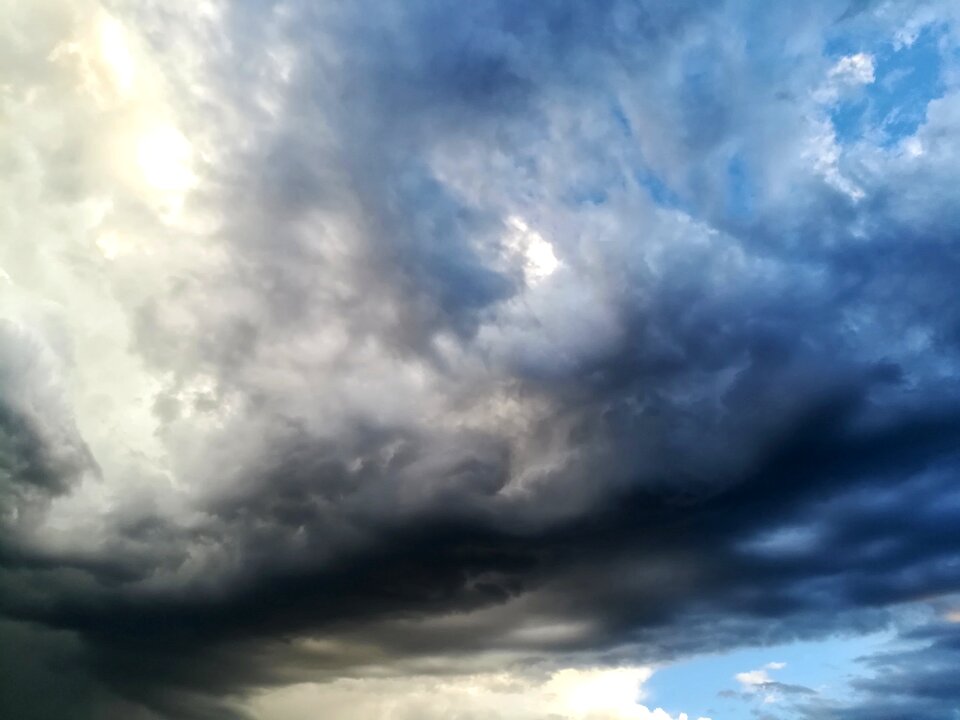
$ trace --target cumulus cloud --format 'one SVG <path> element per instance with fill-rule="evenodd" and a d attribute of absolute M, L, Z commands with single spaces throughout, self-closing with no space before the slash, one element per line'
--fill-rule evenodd
<path fill-rule="evenodd" d="M 740 684 L 746 688 L 753 688 L 757 686 L 765 686 L 772 682 L 771 678 L 768 671 L 783 669 L 787 664 L 780 662 L 770 662 L 762 668 L 754 670 L 737 673 L 735 678 Z"/>
<path fill-rule="evenodd" d="M 950 4 L 807 3 L 801 12 L 781 4 L 418 2 L 332 4 L 43 0 L 6 7 L 0 55 L 4 66 L 0 238 L 0 633 L 64 666 L 73 715 L 83 718 L 297 718 L 318 704 L 339 717 L 468 717 L 670 718 L 644 704 L 640 688 L 658 662 L 749 644 L 863 631 L 893 622 L 893 609 L 960 590 L 956 462 L 960 425 L 957 338 L 957 18 Z M 851 141 L 837 132 L 836 107 L 884 80 L 886 55 L 936 31 L 942 95 L 925 102 L 919 127 L 892 143 L 879 131 Z M 59 716 L 48 666 L 22 666 L 0 696 L 24 718 Z M 903 669 L 900 698 L 933 713 L 954 700 L 936 681 L 947 662 L 947 629 L 922 651 L 936 654 L 929 676 Z M 774 665 L 737 676 L 745 685 L 800 698 L 807 689 L 773 680 Z M 864 679 L 867 708 L 885 691 Z M 909 669 L 906 653 L 881 661 Z"/>
<path fill-rule="evenodd" d="M 521 673 L 491 673 L 452 677 L 405 677 L 401 679 L 360 679 L 338 680 L 326 685 L 299 685 L 268 693 L 254 701 L 255 709 L 265 716 L 296 720 L 322 715 L 348 719 L 377 717 L 467 720 L 471 718 L 562 718 L 569 720 L 687 720 L 687 715 L 672 716 L 660 708 L 650 709 L 642 704 L 642 683 L 652 674 L 647 668 L 623 667 L 619 668 L 566 668 L 538 676 Z"/>
<path fill-rule="evenodd" d="M 758 702 L 765 706 L 776 705 L 780 706 L 785 699 L 801 699 L 805 701 L 811 696 L 818 694 L 814 690 L 802 685 L 786 683 L 774 679 L 769 672 L 783 670 L 788 664 L 781 662 L 770 662 L 761 668 L 737 673 L 733 678 L 740 684 L 741 690 L 740 694 L 730 691 L 723 691 L 725 697 L 738 697 L 749 702 Z"/>

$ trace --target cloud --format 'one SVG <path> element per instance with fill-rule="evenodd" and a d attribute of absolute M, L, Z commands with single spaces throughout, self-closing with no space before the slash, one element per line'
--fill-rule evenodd
<path fill-rule="evenodd" d="M 821 717 L 825 711 L 837 718 L 901 717 L 934 718 L 950 712 L 957 706 L 958 694 L 950 670 L 956 662 L 958 646 L 956 629 L 929 610 L 915 614 L 912 620 L 905 622 L 886 647 L 859 659 L 865 672 L 854 676 L 851 682 L 853 692 L 844 700 L 823 698 L 799 706 L 801 717 Z M 942 605 L 942 598 L 933 604 Z"/>
<path fill-rule="evenodd" d="M 764 687 L 773 682 L 767 671 L 782 669 L 787 664 L 779 662 L 770 662 L 762 668 L 754 670 L 737 673 L 735 678 L 740 684 L 746 688 Z"/>
<path fill-rule="evenodd" d="M 451 714 L 495 705 L 502 678 L 530 718 L 538 702 L 578 716 L 667 718 L 628 699 L 658 662 L 739 646 L 868 630 L 892 622 L 894 606 L 958 591 L 955 472 L 960 413 L 957 403 L 956 217 L 957 97 L 951 73 L 956 20 L 947 3 L 909 8 L 812 3 L 801 13 L 780 5 L 599 3 L 304 3 L 71 3 L 52 0 L 15 7 L 3 32 L 5 138 L 0 259 L 0 611 L 12 641 L 65 664 L 78 714 L 90 717 L 235 718 L 326 702 L 345 712 L 425 716 L 424 696 L 437 691 Z M 943 95 L 928 102 L 917 131 L 893 146 L 871 134 L 847 143 L 830 107 L 881 78 L 884 47 L 933 18 L 942 23 Z M 48 667 L 38 660 L 11 685 L 21 717 L 59 714 Z M 802 699 L 807 689 L 772 680 L 773 665 L 742 674 L 745 685 Z M 932 674 L 903 696 L 929 710 L 950 700 Z M 882 700 L 882 689 L 864 681 L 865 698 Z"/>
<path fill-rule="evenodd" d="M 0 323 L 0 465 L 4 529 L 14 535 L 31 530 L 30 526 L 41 518 L 52 499 L 65 493 L 86 476 L 98 474 L 99 469 L 88 447 L 79 433 L 61 387 L 57 381 L 57 359 L 27 333 L 10 323 Z"/>
<path fill-rule="evenodd" d="M 839 82 L 862 85 L 872 83 L 874 79 L 874 61 L 871 55 L 864 53 L 858 53 L 842 57 L 831 69 L 829 76 Z"/>
<path fill-rule="evenodd" d="M 295 720 L 315 716 L 318 712 L 348 719 L 373 717 L 422 718 L 550 718 L 608 720 L 673 720 L 673 716 L 660 709 L 651 710 L 640 703 L 642 682 L 652 673 L 642 668 L 585 669 L 566 668 L 544 675 L 496 673 L 449 677 L 407 677 L 400 679 L 355 679 L 334 681 L 331 685 L 300 685 L 266 694 L 255 701 L 256 711 L 266 716 Z M 687 716 L 681 713 L 676 720 L 685 720 Z"/>

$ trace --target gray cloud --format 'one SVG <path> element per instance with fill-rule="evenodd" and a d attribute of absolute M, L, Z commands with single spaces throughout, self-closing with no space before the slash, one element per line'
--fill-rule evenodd
<path fill-rule="evenodd" d="M 440 656 L 461 668 L 475 652 L 495 663 L 566 659 L 657 661 L 692 653 L 885 625 L 891 605 L 958 590 L 960 546 L 946 530 L 960 519 L 952 488 L 960 426 L 956 395 L 955 88 L 949 83 L 916 132 L 921 155 L 865 139 L 839 146 L 822 95 L 841 37 L 890 36 L 920 16 L 885 5 L 816 3 L 803 10 L 745 4 L 539 3 L 359 3 L 343 8 L 245 2 L 208 14 L 151 3 L 117 9 L 138 66 L 136 92 L 89 50 L 82 20 L 51 4 L 51 20 L 21 10 L 19 26 L 53 28 L 16 52 L 18 187 L 38 187 L 8 223 L 33 216 L 37 241 L 18 240 L 0 255 L 12 316 L 0 335 L 0 474 L 4 511 L 0 603 L 17 643 L 36 633 L 52 658 L 67 656 L 92 718 L 122 707 L 151 717 L 243 717 L 245 697 L 262 687 L 364 674 L 377 666 L 400 674 Z M 904 697 L 932 713 L 952 700 L 939 667 L 903 676 Z M 189 139 L 188 163 L 169 139 L 158 157 L 108 143 L 139 134 Z M 526 252 L 548 242 L 557 267 L 543 278 Z M 146 181 L 110 164 L 113 151 L 136 154 Z M 73 107 L 72 126 L 49 130 L 33 118 Z M 18 696 L 11 706 L 52 717 L 53 705 Z M 955 37 L 944 31 L 941 74 L 948 78 Z M 47 669 L 28 667 L 38 686 L 51 683 Z M 31 507 L 30 529 L 9 513 Z M 302 638 L 324 639 L 324 649 L 302 649 Z M 53 52 L 75 30 L 82 39 Z"/>

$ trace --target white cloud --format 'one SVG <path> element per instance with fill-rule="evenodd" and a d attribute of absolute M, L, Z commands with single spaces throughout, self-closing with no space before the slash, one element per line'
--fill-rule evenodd
<path fill-rule="evenodd" d="M 812 161 L 814 171 L 818 174 L 830 185 L 842 192 L 855 201 L 865 198 L 865 191 L 846 176 L 841 169 L 842 149 L 833 126 L 829 120 L 813 123 L 813 131 L 807 141 L 807 145 L 802 156 Z"/>
<path fill-rule="evenodd" d="M 511 228 L 504 241 L 509 252 L 519 258 L 529 283 L 535 285 L 554 273 L 560 264 L 554 253 L 554 248 L 541 234 L 530 228 L 526 222 L 521 218 L 515 216 L 508 218 L 508 224 Z"/>
<path fill-rule="evenodd" d="M 871 84 L 875 81 L 875 69 L 873 56 L 864 52 L 842 57 L 830 68 L 824 81 L 812 94 L 816 102 L 826 105 L 833 105 L 843 98 L 855 92 L 861 87 Z"/>
<path fill-rule="evenodd" d="M 771 677 L 769 671 L 781 670 L 787 666 L 785 662 L 769 662 L 761 668 L 738 673 L 734 677 L 741 685 L 745 692 L 752 693 L 765 704 L 774 703 L 781 699 L 781 694 L 778 689 L 776 681 Z"/>
<path fill-rule="evenodd" d="M 745 689 L 756 689 L 774 681 L 767 672 L 771 670 L 779 670 L 785 668 L 787 663 L 779 662 L 771 662 L 758 669 L 737 673 L 734 678 L 743 685 Z"/>
<path fill-rule="evenodd" d="M 835 82 L 852 85 L 863 85 L 873 83 L 875 78 L 875 69 L 873 56 L 863 52 L 842 57 L 831 69 L 828 76 Z"/>
<path fill-rule="evenodd" d="M 753 688 L 772 681 L 765 668 L 737 673 L 734 678 L 746 688 Z"/>
<path fill-rule="evenodd" d="M 344 720 L 548 720 L 687 720 L 687 714 L 673 716 L 661 709 L 652 709 L 640 703 L 643 684 L 653 673 L 645 667 L 565 668 L 544 676 L 506 672 L 440 677 L 367 678 L 338 680 L 324 684 L 302 684 L 264 693 L 252 703 L 252 708 L 263 720 L 306 720 L 318 717 L 334 717 Z"/>

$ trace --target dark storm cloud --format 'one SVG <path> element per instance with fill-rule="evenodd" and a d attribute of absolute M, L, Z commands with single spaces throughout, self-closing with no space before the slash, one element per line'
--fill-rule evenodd
<path fill-rule="evenodd" d="M 765 642 L 811 636 L 865 622 L 864 629 L 883 621 L 843 617 L 848 608 L 907 599 L 956 587 L 956 567 L 926 567 L 957 550 L 946 541 L 932 542 L 924 516 L 891 529 L 870 509 L 849 511 L 836 521 L 861 527 L 859 538 L 851 528 L 841 556 L 820 552 L 814 557 L 742 558 L 735 542 L 783 520 L 784 506 L 800 509 L 825 491 L 822 484 L 799 481 L 809 473 L 852 488 L 873 472 L 897 475 L 936 451 L 937 440 L 916 448 L 917 435 L 944 433 L 943 442 L 955 446 L 957 423 L 938 418 L 852 440 L 837 440 L 809 427 L 797 427 L 795 435 L 810 434 L 793 447 L 776 450 L 777 458 L 758 467 L 753 477 L 732 490 L 705 499 L 649 490 L 620 499 L 610 508 L 542 532 L 514 532 L 454 507 L 411 519 L 379 519 L 366 547 L 319 567 L 282 568 L 289 545 L 282 529 L 294 521 L 283 512 L 261 509 L 256 519 L 272 528 L 265 536 L 244 528 L 237 538 L 252 576 L 211 597 L 99 598 L 44 613 L 46 623 L 77 629 L 95 643 L 106 679 L 161 708 L 170 687 L 217 694 L 247 682 L 271 682 L 273 674 L 258 651 L 248 654 L 242 648 L 296 632 L 314 632 L 378 643 L 397 658 L 510 645 L 501 628 L 477 626 L 464 632 L 390 627 L 398 620 L 414 620 L 497 605 L 526 592 L 539 591 L 527 612 L 545 617 L 593 621 L 592 633 L 552 649 L 571 653 L 638 641 L 647 659 L 756 641 L 759 626 Z M 918 551 L 876 565 L 851 562 L 846 556 L 879 534 L 884 541 Z M 322 528 L 330 523 L 317 516 L 299 519 L 298 526 Z M 710 618 L 718 612 L 730 619 L 727 629 Z M 316 674 L 329 672 L 321 658 L 314 658 Z M 673 621 L 684 623 L 683 637 L 673 635 Z M 263 502 L 279 502 L 284 492 L 278 490 Z M 295 676 L 313 665 L 308 657 Z M 810 425 L 829 424 L 821 414 Z M 683 619 L 707 614 L 703 623 Z M 149 656 L 149 680 L 141 659 Z M 296 506 L 302 514 L 310 503 L 305 500 Z M 940 517 L 946 527 L 958 518 Z M 352 659 L 340 658 L 342 672 Z M 507 612 L 500 621 L 518 621 Z"/>
<path fill-rule="evenodd" d="M 98 472 L 97 464 L 80 435 L 54 376 L 55 358 L 45 356 L 29 336 L 18 331 L 12 324 L 0 321 L 0 512 L 4 521 L 0 528 L 0 555 L 5 563 L 16 564 L 25 560 L 15 536 L 18 528 L 29 528 L 38 522 L 51 499 L 66 492 L 83 478 L 84 474 Z"/>
<path fill-rule="evenodd" d="M 362 673 L 372 663 L 402 664 L 441 654 L 456 660 L 479 650 L 662 659 L 705 650 L 862 630 L 890 623 L 888 605 L 959 590 L 960 504 L 953 488 L 960 444 L 960 406 L 956 403 L 957 311 L 951 293 L 957 268 L 956 197 L 938 183 L 953 177 L 937 157 L 920 167 L 859 148 L 844 156 L 864 199 L 856 202 L 840 183 L 802 163 L 809 98 L 833 61 L 821 55 L 838 22 L 871 23 L 869 6 L 817 4 L 800 16 L 788 8 L 603 2 L 359 4 L 336 11 L 295 8 L 284 24 L 271 26 L 271 8 L 250 2 L 229 10 L 227 50 L 211 48 L 211 73 L 222 98 L 256 119 L 253 141 L 217 170 L 229 256 L 219 275 L 184 275 L 135 310 L 136 347 L 146 361 L 185 384 L 198 369 L 214 379 L 214 389 L 190 408 L 171 394 L 156 406 L 168 442 L 181 442 L 178 418 L 233 403 L 239 408 L 205 447 L 198 468 L 183 462 L 201 486 L 194 516 L 162 516 L 150 503 L 116 509 L 99 557 L 52 555 L 20 548 L 16 563 L 4 537 L 0 609 L 19 622 L 4 630 L 20 646 L 36 632 L 48 654 L 77 679 L 78 707 L 107 718 L 123 702 L 145 718 L 242 718 L 245 691 L 273 684 Z M 73 427 L 27 414 L 18 384 L 33 371 L 18 369 L 0 399 L 3 496 L 29 484 L 52 496 L 94 467 Z M 887 698 L 930 718 L 955 701 L 945 674 L 953 640 L 946 629 L 918 652 L 923 668 L 904 670 L 895 684 L 860 687 L 877 704 Z M 507 218 L 539 207 L 555 212 L 550 237 L 562 266 L 534 299 L 522 272 L 500 264 Z M 277 38 L 297 48 L 281 113 L 254 107 L 258 47 Z M 520 441 L 489 421 L 482 428 L 463 421 L 497 393 L 535 413 Z M 730 162 L 741 160 L 756 179 L 749 208 L 730 196 Z M 415 362 L 429 389 L 406 395 L 394 361 Z M 521 632 L 533 620 L 581 629 L 558 640 Z M 29 697 L 9 700 L 26 718 L 60 712 Z M 934 139 L 956 129 L 947 111 L 931 118 Z M 331 650 L 304 649 L 295 642 L 306 635 L 340 644 Z M 874 705 L 844 710 L 850 717 L 885 717 Z M 49 685 L 49 668 L 22 670 L 38 686 Z M 144 23 L 161 47 L 164 17 Z M 223 121 L 220 108 L 204 106 L 199 121 Z M 908 653 L 875 661 L 911 667 Z M 526 486 L 510 486 L 522 470 L 533 478 Z M 68 442 L 50 440 L 49 427 L 60 427 Z M 319 350 L 309 340 L 331 332 Z"/>
<path fill-rule="evenodd" d="M 960 691 L 955 680 L 955 670 L 960 652 L 960 629 L 956 623 L 938 625 L 906 633 L 901 639 L 915 647 L 905 650 L 883 653 L 867 658 L 866 662 L 875 674 L 872 678 L 856 681 L 855 687 L 869 696 L 875 717 L 910 716 L 921 718 L 938 716 L 946 709 L 956 710 L 960 705 Z M 865 716 L 870 707 L 854 709 L 842 717 Z"/>
<path fill-rule="evenodd" d="M 801 702 L 797 705 L 801 717 L 833 717 L 846 719 L 875 718 L 890 720 L 917 718 L 924 720 L 951 716 L 960 706 L 960 691 L 955 680 L 955 670 L 960 650 L 960 625 L 936 620 L 902 631 L 891 643 L 891 648 L 858 659 L 866 672 L 866 677 L 853 681 L 854 699 L 841 703 L 824 699 L 809 704 Z"/>

